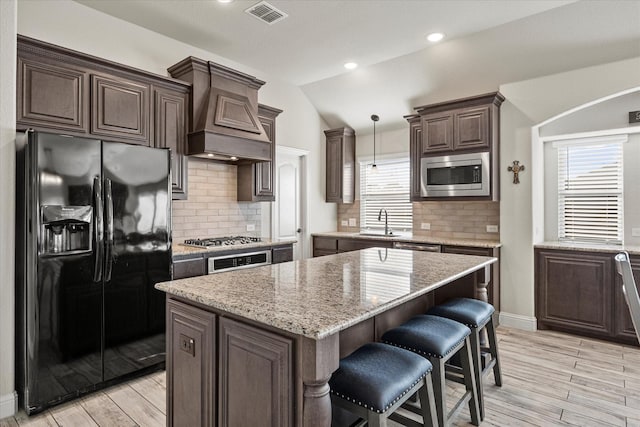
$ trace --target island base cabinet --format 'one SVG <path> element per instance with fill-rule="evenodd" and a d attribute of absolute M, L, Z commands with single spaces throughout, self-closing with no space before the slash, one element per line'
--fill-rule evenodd
<path fill-rule="evenodd" d="M 192 307 L 173 300 L 167 299 L 167 389 L 167 426 L 214 426 L 216 422 L 215 404 L 216 398 L 216 380 L 214 359 L 215 347 L 216 315 L 212 313 Z"/>
<path fill-rule="evenodd" d="M 285 427 L 293 425 L 294 402 L 293 371 L 292 373 L 293 340 L 228 318 L 221 318 L 219 324 L 219 393 L 220 397 L 219 408 L 219 425 L 223 427 L 246 426 Z"/>

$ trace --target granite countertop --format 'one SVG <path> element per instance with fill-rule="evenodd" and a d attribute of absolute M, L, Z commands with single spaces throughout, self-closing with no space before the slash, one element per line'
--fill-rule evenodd
<path fill-rule="evenodd" d="M 396 249 L 371 248 L 363 250 L 284 263 L 160 283 L 156 284 L 156 288 L 178 297 L 197 302 L 209 307 L 269 325 L 282 330 L 314 339 L 321 339 L 437 288 L 494 262 L 496 258 L 466 255 L 446 254 Z"/>
<path fill-rule="evenodd" d="M 414 236 L 410 233 L 400 233 L 392 237 L 369 235 L 363 235 L 357 232 L 336 232 L 313 233 L 311 236 L 343 238 L 353 238 L 371 240 L 378 240 L 421 243 L 446 245 L 461 246 L 466 246 L 486 248 L 498 248 L 503 245 L 498 241 L 486 240 L 464 239 L 444 238 L 425 236 Z"/>
<path fill-rule="evenodd" d="M 560 242 L 558 241 L 545 241 L 545 242 L 534 244 L 534 248 L 545 249 L 552 249 L 565 250 L 589 252 L 612 253 L 618 253 L 622 251 L 626 251 L 631 255 L 640 255 L 640 246 L 628 245 L 601 245 L 585 243 Z"/>
<path fill-rule="evenodd" d="M 172 244 L 172 255 L 175 257 L 190 256 L 202 254 L 203 255 L 211 253 L 215 253 L 256 248 L 262 248 L 297 243 L 296 239 L 274 241 L 263 237 L 261 242 L 250 243 L 239 245 L 232 245 L 211 247 L 209 248 L 188 246 L 181 244 Z"/>

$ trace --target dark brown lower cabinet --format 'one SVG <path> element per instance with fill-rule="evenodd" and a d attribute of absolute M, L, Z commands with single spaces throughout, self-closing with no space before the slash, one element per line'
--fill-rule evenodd
<path fill-rule="evenodd" d="M 622 280 L 619 274 L 615 273 L 615 263 L 614 265 L 615 280 L 614 284 L 615 288 L 614 295 L 614 325 L 616 337 L 636 343 L 638 341 L 629 311 L 622 288 Z M 630 256 L 630 261 L 633 274 L 637 286 L 640 291 L 640 258 L 638 257 Z"/>
<path fill-rule="evenodd" d="M 284 427 L 293 425 L 294 394 L 292 366 L 293 340 L 228 318 L 221 318 L 219 334 L 219 368 L 220 376 L 219 387 L 220 399 L 219 403 L 220 419 L 219 425 L 224 427 L 243 426 L 261 426 Z"/>
<path fill-rule="evenodd" d="M 205 275 L 206 273 L 205 259 L 202 256 L 197 258 L 176 260 L 173 261 L 173 280 L 192 277 Z"/>
<path fill-rule="evenodd" d="M 272 264 L 276 264 L 291 261 L 293 260 L 293 247 L 290 243 L 289 245 L 278 247 L 272 247 Z"/>
<path fill-rule="evenodd" d="M 215 361 L 212 357 L 215 353 L 215 344 L 216 318 L 215 314 L 186 305 L 168 298 L 167 303 L 167 345 L 168 349 L 167 360 L 167 390 L 172 390 L 167 395 L 167 426 L 212 426 L 216 424 L 216 405 L 211 403 L 216 402 L 216 370 Z"/>
<path fill-rule="evenodd" d="M 539 329 L 554 329 L 612 341 L 638 344 L 621 287 L 621 280 L 615 270 L 614 253 L 606 253 L 544 249 L 535 249 L 536 269 L 535 273 L 536 303 L 536 313 Z M 636 280 L 640 279 L 640 257 L 631 257 L 632 266 Z"/>
<path fill-rule="evenodd" d="M 285 427 L 293 425 L 295 393 L 293 378 L 294 363 L 293 359 L 294 343 L 293 339 L 253 326 L 168 298 L 167 305 L 167 426 L 260 426 Z"/>

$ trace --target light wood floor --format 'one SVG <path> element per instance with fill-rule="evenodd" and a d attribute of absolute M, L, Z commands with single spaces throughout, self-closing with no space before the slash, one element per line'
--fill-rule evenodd
<path fill-rule="evenodd" d="M 548 331 L 528 332 L 500 327 L 498 331 L 503 373 L 503 388 L 493 386 L 491 374 L 485 389 L 486 418 L 481 426 L 630 426 L 640 427 L 640 348 L 620 345 Z M 113 387 L 32 417 L 21 414 L 0 421 L 0 427 L 11 426 L 165 426 L 165 376 L 162 372 Z M 455 426 L 468 426 L 468 411 L 458 415 Z M 460 392 L 457 387 L 449 390 L 452 397 Z"/>

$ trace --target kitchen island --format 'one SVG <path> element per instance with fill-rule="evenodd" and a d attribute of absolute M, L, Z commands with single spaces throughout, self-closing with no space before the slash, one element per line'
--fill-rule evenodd
<path fill-rule="evenodd" d="M 330 426 L 331 410 L 328 381 L 340 360 L 365 342 L 376 341 L 387 330 L 424 311 L 432 305 L 454 296 L 472 296 L 487 283 L 490 265 L 496 258 L 392 249 L 371 248 L 363 250 L 231 272 L 160 283 L 155 287 L 167 293 L 167 425 L 203 425 Z"/>

